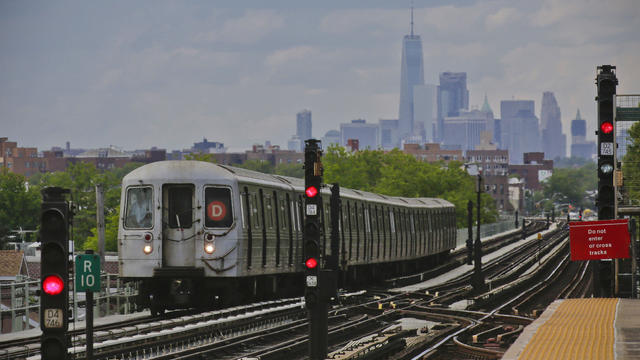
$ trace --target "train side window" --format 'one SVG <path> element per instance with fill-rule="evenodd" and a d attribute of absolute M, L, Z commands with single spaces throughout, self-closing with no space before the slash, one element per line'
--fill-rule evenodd
<path fill-rule="evenodd" d="M 254 220 L 254 226 L 256 229 L 260 229 L 261 227 L 260 215 L 258 212 L 258 201 L 256 193 L 254 192 L 255 193 L 251 193 L 252 205 L 251 203 L 252 211 L 252 216 Z"/>
<path fill-rule="evenodd" d="M 245 229 L 246 229 L 246 219 L 244 205 L 246 201 L 246 195 L 247 197 L 246 189 L 245 187 L 245 190 L 240 192 L 240 209 L 242 224 L 242 228 Z"/>
<path fill-rule="evenodd" d="M 153 227 L 153 192 L 152 187 L 132 187 L 127 190 L 126 207 L 126 211 L 124 227 L 131 229 L 149 229 Z"/>
<path fill-rule="evenodd" d="M 298 231 L 298 228 L 296 224 L 297 214 L 295 203 L 294 199 L 293 201 L 292 199 L 290 202 L 291 213 L 290 211 L 291 217 L 291 222 L 293 231 Z"/>
<path fill-rule="evenodd" d="M 280 198 L 280 204 L 279 208 L 280 214 L 279 219 L 284 219 L 281 222 L 280 220 L 281 228 L 284 230 L 288 229 L 287 228 L 287 221 L 284 220 L 285 219 L 287 219 L 286 212 L 286 199 L 282 198 L 281 200 Z"/>
<path fill-rule="evenodd" d="M 272 204 L 271 196 L 270 194 L 266 194 L 264 195 L 265 199 L 265 204 L 266 210 L 265 208 L 266 213 L 267 227 L 272 230 L 274 221 L 273 219 L 274 215 L 273 212 L 274 210 Z"/>
<path fill-rule="evenodd" d="M 396 231 L 395 226 L 394 213 L 392 209 L 390 209 L 389 212 L 389 217 L 390 223 L 391 233 L 395 233 Z"/>
<path fill-rule="evenodd" d="M 412 211 L 410 211 L 410 217 L 411 229 L 411 233 L 414 233 L 415 235 L 415 227 L 414 212 Z"/>
<path fill-rule="evenodd" d="M 232 226 L 233 222 L 233 215 L 231 199 L 231 189 L 226 187 L 205 187 L 205 210 L 204 208 L 205 227 L 210 228 L 227 228 Z"/>
<path fill-rule="evenodd" d="M 371 218 L 369 212 L 369 208 L 363 206 L 364 210 L 365 224 L 366 232 L 369 233 L 371 232 Z"/>

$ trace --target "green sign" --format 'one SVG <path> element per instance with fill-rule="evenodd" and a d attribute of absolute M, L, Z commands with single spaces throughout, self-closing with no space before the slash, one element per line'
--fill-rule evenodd
<path fill-rule="evenodd" d="M 76 291 L 85 291 L 100 292 L 100 257 L 96 254 L 86 254 L 84 255 L 77 255 L 75 263 L 75 283 Z"/>
<path fill-rule="evenodd" d="M 616 121 L 640 121 L 640 107 L 617 107 L 616 110 Z"/>

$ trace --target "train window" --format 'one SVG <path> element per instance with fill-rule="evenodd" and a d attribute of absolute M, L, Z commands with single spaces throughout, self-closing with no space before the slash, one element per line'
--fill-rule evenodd
<path fill-rule="evenodd" d="M 246 187 L 245 190 L 242 192 L 241 193 L 240 209 L 242 224 L 242 228 L 245 229 L 246 227 L 246 220 L 244 206 L 246 199 L 247 194 L 246 191 Z"/>
<path fill-rule="evenodd" d="M 271 203 L 271 197 L 268 193 L 265 196 L 266 211 L 267 215 L 266 214 L 267 224 L 268 228 L 271 229 L 273 228 L 273 222 L 274 224 L 273 215 L 273 210 L 274 210 Z"/>
<path fill-rule="evenodd" d="M 365 207 L 364 210 L 365 224 L 366 232 L 370 233 L 371 231 L 371 218 L 369 213 L 369 209 Z"/>
<path fill-rule="evenodd" d="M 261 227 L 260 215 L 258 213 L 258 201 L 256 193 L 253 193 L 249 196 L 252 200 L 251 205 L 252 211 L 251 211 L 253 219 L 254 219 L 254 226 L 257 230 Z"/>
<path fill-rule="evenodd" d="M 168 190 L 168 223 L 170 228 L 189 228 L 192 226 L 193 216 L 192 212 L 193 210 L 193 185 L 189 186 L 171 186 Z"/>
<path fill-rule="evenodd" d="M 281 200 L 280 198 L 280 204 L 279 208 L 280 210 L 280 214 L 279 219 L 283 219 L 281 222 L 280 220 L 281 228 L 284 230 L 288 229 L 287 228 L 287 221 L 284 220 L 285 219 L 287 218 L 286 213 L 286 199 L 282 198 Z"/>
<path fill-rule="evenodd" d="M 411 211 L 410 214 L 411 231 L 411 233 L 415 233 L 415 224 L 413 211 Z"/>
<path fill-rule="evenodd" d="M 390 222 L 391 232 L 394 233 L 396 232 L 395 227 L 394 213 L 393 210 L 389 210 L 389 216 Z"/>
<path fill-rule="evenodd" d="M 231 189 L 226 187 L 205 187 L 205 205 L 206 203 L 205 212 L 205 227 L 210 228 L 227 228 L 232 226 L 233 222 L 233 215 L 231 201 Z"/>
<path fill-rule="evenodd" d="M 126 208 L 125 223 L 123 227 L 133 229 L 148 229 L 153 227 L 153 192 L 152 187 L 132 187 L 127 190 Z"/>

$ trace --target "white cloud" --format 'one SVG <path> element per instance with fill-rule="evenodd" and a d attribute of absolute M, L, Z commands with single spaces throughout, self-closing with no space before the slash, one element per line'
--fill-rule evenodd
<path fill-rule="evenodd" d="M 273 52 L 266 57 L 265 63 L 269 68 L 278 67 L 294 61 L 300 61 L 311 58 L 314 54 L 318 54 L 317 50 L 310 46 L 298 46 L 290 48 L 285 49 L 277 50 Z"/>
<path fill-rule="evenodd" d="M 496 12 L 488 15 L 485 20 L 485 27 L 489 30 L 493 30 L 518 21 L 522 18 L 522 14 L 517 9 L 513 8 L 501 8 Z"/>
<path fill-rule="evenodd" d="M 248 9 L 242 17 L 229 19 L 224 22 L 221 27 L 207 32 L 203 32 L 196 35 L 196 40 L 208 42 L 220 42 L 242 44 L 251 44 L 259 41 L 273 31 L 284 27 L 284 17 L 275 10 L 259 9 L 261 10 Z"/>

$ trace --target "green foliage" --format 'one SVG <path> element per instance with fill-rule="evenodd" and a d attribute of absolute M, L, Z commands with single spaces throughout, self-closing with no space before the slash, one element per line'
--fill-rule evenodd
<path fill-rule="evenodd" d="M 279 164 L 275 167 L 275 174 L 280 175 L 293 177 L 300 178 L 304 178 L 304 173 L 303 164 L 299 163 L 286 164 L 285 163 Z"/>
<path fill-rule="evenodd" d="M 595 190 L 597 186 L 597 165 L 591 161 L 579 168 L 558 168 L 554 169 L 552 176 L 546 180 L 543 186 L 543 191 L 544 199 L 548 199 L 544 205 L 546 209 L 550 208 L 552 203 L 568 203 L 576 207 L 585 207 L 583 208 L 593 207 L 593 202 L 587 196 L 586 192 Z"/>
<path fill-rule="evenodd" d="M 21 175 L 8 172 L 5 168 L 0 173 L 0 241 L 3 246 L 11 230 L 17 230 L 21 228 L 24 230 L 35 230 L 39 224 L 39 219 L 41 199 L 40 193 L 36 187 L 26 186 L 26 178 Z"/>
<path fill-rule="evenodd" d="M 628 135 L 630 142 L 627 146 L 627 151 L 623 159 L 623 163 L 622 167 L 624 182 L 624 187 L 629 197 L 633 203 L 637 204 L 640 199 L 640 122 L 636 122 L 629 128 Z"/>
<path fill-rule="evenodd" d="M 325 183 L 338 183 L 343 187 L 379 193 L 392 196 L 415 197 L 434 197 L 446 199 L 456 206 L 457 223 L 458 227 L 465 227 L 467 223 L 467 204 L 469 200 L 476 202 L 477 194 L 475 190 L 475 178 L 467 174 L 461 167 L 461 163 L 451 162 L 447 167 L 442 163 L 432 163 L 420 162 L 412 156 L 395 149 L 387 153 L 380 150 L 368 150 L 352 153 L 347 152 L 344 148 L 337 146 L 330 146 L 323 157 L 324 175 Z M 482 222 L 495 222 L 497 214 L 494 201 L 489 194 L 483 193 L 481 197 L 481 214 Z"/>
<path fill-rule="evenodd" d="M 117 251 L 117 238 L 119 219 L 119 204 L 109 215 L 105 216 L 105 251 Z M 86 241 L 83 245 L 83 249 L 87 250 L 92 248 L 94 251 L 98 251 L 98 244 L 97 227 L 93 227 L 91 230 L 92 235 L 88 237 Z"/>
<path fill-rule="evenodd" d="M 594 162 L 590 159 L 586 159 L 581 157 L 572 157 L 568 158 L 558 158 L 554 159 L 554 168 L 577 168 L 582 167 L 588 164 Z"/>
<path fill-rule="evenodd" d="M 213 154 L 205 153 L 189 153 L 184 156 L 185 160 L 192 160 L 208 162 L 215 163 L 215 158 Z"/>
<path fill-rule="evenodd" d="M 104 191 L 105 233 L 117 235 L 117 218 L 119 216 L 120 190 L 122 178 L 132 170 L 142 165 L 141 163 L 128 163 L 124 167 L 102 172 L 98 171 L 93 164 L 79 162 L 69 166 L 66 171 L 60 172 L 37 174 L 29 179 L 34 188 L 39 190 L 48 186 L 57 186 L 70 189 L 75 214 L 73 219 L 72 238 L 75 242 L 76 249 L 92 248 L 90 244 L 85 245 L 86 241 L 95 236 L 96 232 L 96 184 L 102 184 Z M 117 217 L 114 222 L 105 221 L 113 216 Z M 35 222 L 39 221 L 37 211 L 34 216 Z"/>
<path fill-rule="evenodd" d="M 269 174 L 274 174 L 275 168 L 270 162 L 263 160 L 248 160 L 242 164 L 236 165 L 236 167 L 244 168 L 250 170 L 256 171 Z"/>

